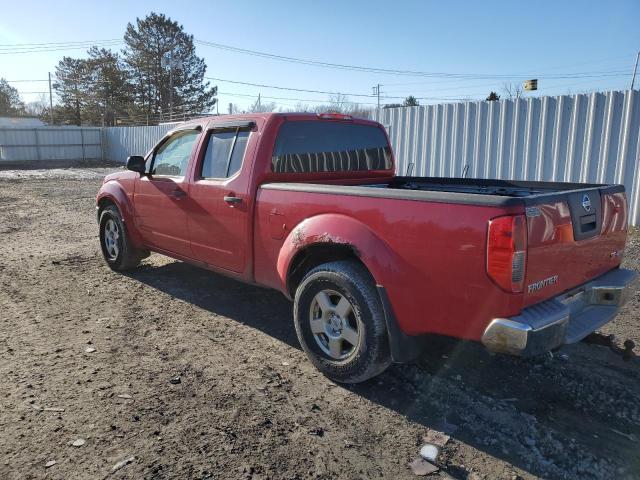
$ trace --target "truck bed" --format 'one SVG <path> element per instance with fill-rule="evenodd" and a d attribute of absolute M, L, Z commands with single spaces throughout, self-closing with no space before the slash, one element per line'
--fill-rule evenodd
<path fill-rule="evenodd" d="M 522 198 L 594 188 L 606 188 L 610 185 L 598 184 L 588 184 L 534 181 L 517 181 L 490 179 L 444 178 L 402 177 L 396 177 L 382 187 L 405 190 L 432 191 L 484 195 L 492 195 L 504 197 Z"/>
<path fill-rule="evenodd" d="M 447 204 L 450 217 L 464 215 L 466 222 L 482 218 L 485 227 L 475 226 L 482 231 L 482 243 L 474 246 L 481 248 L 476 254 L 484 258 L 484 238 L 489 219 L 504 215 L 522 214 L 526 216 L 528 241 L 523 306 L 532 305 L 567 291 L 620 265 L 626 237 L 627 204 L 623 185 L 610 185 L 481 179 L 405 177 L 394 177 L 382 180 L 359 181 L 357 185 L 306 183 L 275 183 L 262 185 L 263 189 L 303 192 L 343 198 L 341 202 L 352 216 L 359 217 L 361 213 L 354 211 L 357 197 L 372 197 L 378 199 L 373 203 L 379 208 L 391 201 L 396 206 L 388 208 L 414 212 L 411 235 L 415 235 L 419 225 L 433 225 L 421 234 L 425 249 L 432 245 L 434 228 L 447 220 L 434 220 L 433 208 L 421 207 L 415 203 Z M 393 213 L 384 228 L 393 228 Z M 464 210 L 452 207 L 472 207 Z M 430 266 L 425 263 L 423 267 L 426 271 Z M 496 213 L 485 210 L 488 206 Z M 324 202 L 318 198 L 319 207 Z M 544 288 L 536 288 L 543 283 Z"/>
<path fill-rule="evenodd" d="M 624 192 L 624 187 L 620 185 L 593 184 L 531 181 L 518 181 L 491 179 L 446 178 L 432 177 L 403 177 L 399 176 L 383 182 L 375 181 L 353 185 L 327 183 L 323 184 L 313 183 L 278 183 L 264 184 L 262 188 L 337 194 L 360 196 L 366 196 L 449 203 L 494 206 L 530 206 L 554 200 L 565 198 L 567 194 L 573 194 L 589 190 L 597 190 L 602 194 L 610 194 Z"/>

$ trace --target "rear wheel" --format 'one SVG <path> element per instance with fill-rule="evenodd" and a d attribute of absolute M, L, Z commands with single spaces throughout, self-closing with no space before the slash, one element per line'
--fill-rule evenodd
<path fill-rule="evenodd" d="M 302 347 L 314 365 L 324 374 L 335 381 L 347 383 L 356 383 L 364 381 L 384 371 L 391 362 L 383 308 L 372 278 L 367 270 L 360 264 L 354 261 L 337 261 L 317 266 L 304 277 L 296 292 L 294 307 L 294 316 L 297 335 Z"/>
<path fill-rule="evenodd" d="M 105 207 L 100 216 L 99 229 L 100 242 L 103 255 L 110 268 L 116 271 L 121 271 L 131 269 L 137 266 L 144 255 L 134 249 L 129 240 L 124 223 L 122 222 L 120 213 L 116 206 L 110 205 Z"/>

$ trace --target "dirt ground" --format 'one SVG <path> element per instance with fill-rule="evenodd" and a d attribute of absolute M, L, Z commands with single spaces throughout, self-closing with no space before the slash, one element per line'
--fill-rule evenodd
<path fill-rule="evenodd" d="M 290 303 L 279 293 L 242 284 L 155 254 L 137 270 L 125 276 L 109 270 L 100 256 L 93 199 L 106 170 L 96 169 L 0 173 L 0 478 L 120 478 L 325 479 L 416 478 L 406 464 L 416 458 L 423 440 L 444 431 L 449 437 L 437 460 L 441 471 L 426 478 L 487 479 L 640 479 L 640 358 L 625 362 L 607 348 L 580 343 L 543 360 L 525 360 L 490 355 L 476 345 L 437 346 L 412 365 L 394 365 L 380 377 L 364 384 L 347 387 L 335 384 L 316 372 L 299 348 L 293 328 Z M 640 344 L 640 295 L 636 295 L 606 331 Z M 636 231 L 630 238 L 624 263 L 640 270 L 640 236 Z"/>

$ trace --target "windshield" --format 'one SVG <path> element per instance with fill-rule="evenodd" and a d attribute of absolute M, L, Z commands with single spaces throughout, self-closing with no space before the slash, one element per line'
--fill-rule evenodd
<path fill-rule="evenodd" d="M 272 171 L 280 173 L 303 173 L 353 171 L 384 170 L 392 168 L 391 150 L 386 136 L 381 128 L 375 126 L 338 122 L 308 121 L 289 121 L 280 128 L 272 158 Z"/>

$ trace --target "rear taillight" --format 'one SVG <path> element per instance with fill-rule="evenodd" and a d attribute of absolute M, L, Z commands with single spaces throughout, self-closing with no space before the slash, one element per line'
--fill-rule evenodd
<path fill-rule="evenodd" d="M 497 217 L 489 222 L 487 245 L 487 272 L 491 279 L 504 290 L 513 293 L 523 292 L 526 263 L 527 241 L 526 220 L 523 215 Z"/>

